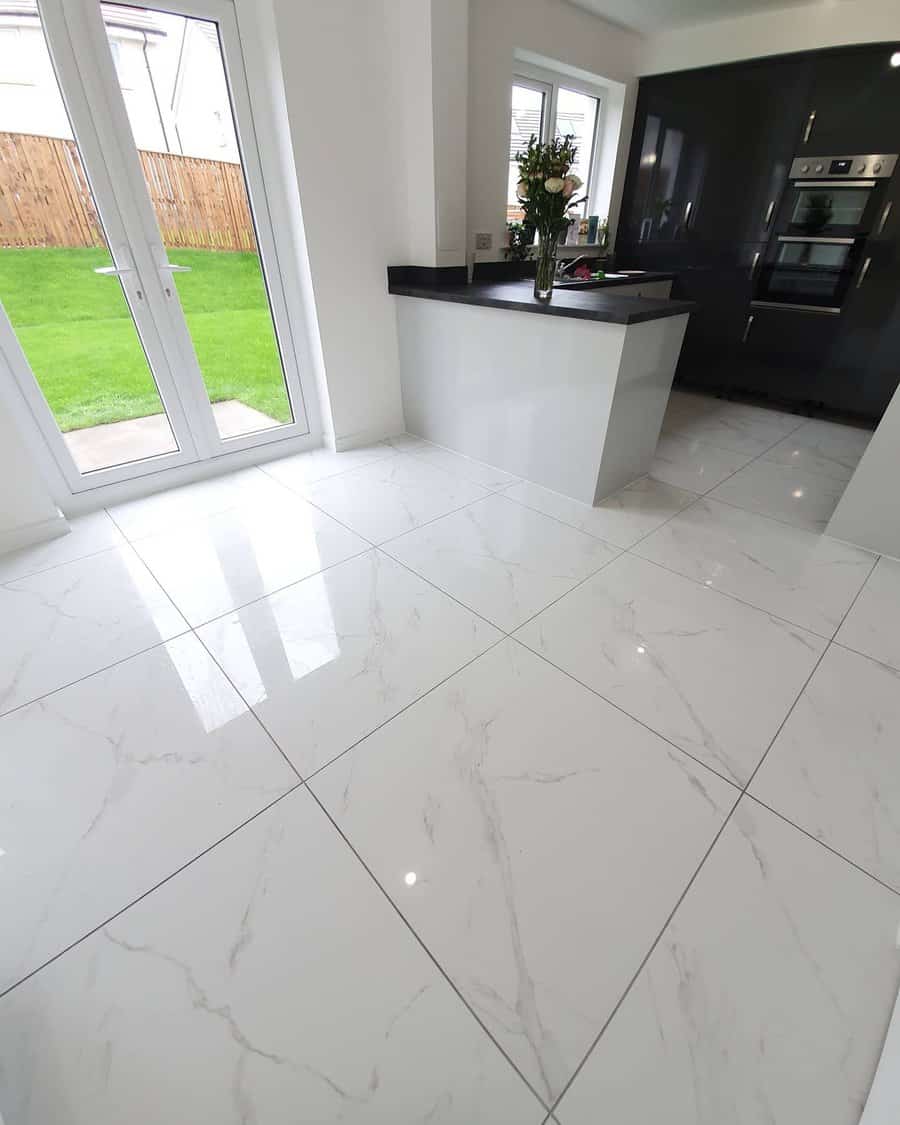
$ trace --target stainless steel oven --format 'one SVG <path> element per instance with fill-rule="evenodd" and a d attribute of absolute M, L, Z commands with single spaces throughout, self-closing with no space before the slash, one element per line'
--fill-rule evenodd
<path fill-rule="evenodd" d="M 850 285 L 863 281 L 868 260 L 865 254 L 866 238 L 885 223 L 890 204 L 885 201 L 886 188 L 898 162 L 897 154 L 866 155 L 795 158 L 791 168 L 791 175 L 757 281 L 753 304 L 765 307 L 775 306 L 835 315 L 839 314 Z"/>

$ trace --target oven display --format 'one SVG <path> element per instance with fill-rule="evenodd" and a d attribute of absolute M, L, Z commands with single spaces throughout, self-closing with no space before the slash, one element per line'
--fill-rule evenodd
<path fill-rule="evenodd" d="M 829 168 L 829 175 L 848 174 L 852 169 L 852 159 L 836 159 L 831 161 Z"/>

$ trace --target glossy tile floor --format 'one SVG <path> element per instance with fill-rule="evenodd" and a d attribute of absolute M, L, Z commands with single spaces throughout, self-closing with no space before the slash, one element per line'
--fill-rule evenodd
<path fill-rule="evenodd" d="M 7 1125 L 450 1124 L 857 1125 L 900 980 L 900 566 L 820 534 L 868 439 L 861 430 L 675 393 L 652 474 L 593 509 L 411 437 L 340 455 L 319 450 L 77 519 L 69 536 L 0 561 L 0 1110 Z"/>

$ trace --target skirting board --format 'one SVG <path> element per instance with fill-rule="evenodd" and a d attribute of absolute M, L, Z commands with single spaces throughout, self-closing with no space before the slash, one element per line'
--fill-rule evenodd
<path fill-rule="evenodd" d="M 68 533 L 69 529 L 69 523 L 61 511 L 57 510 L 57 514 L 49 519 L 20 527 L 0 531 L 0 556 L 30 546 L 57 538 Z"/>

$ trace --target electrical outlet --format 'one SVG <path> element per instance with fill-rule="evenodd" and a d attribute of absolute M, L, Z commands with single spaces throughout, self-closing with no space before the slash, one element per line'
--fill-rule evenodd
<path fill-rule="evenodd" d="M 490 250 L 492 247 L 492 233 L 476 233 L 475 238 L 475 250 Z"/>

